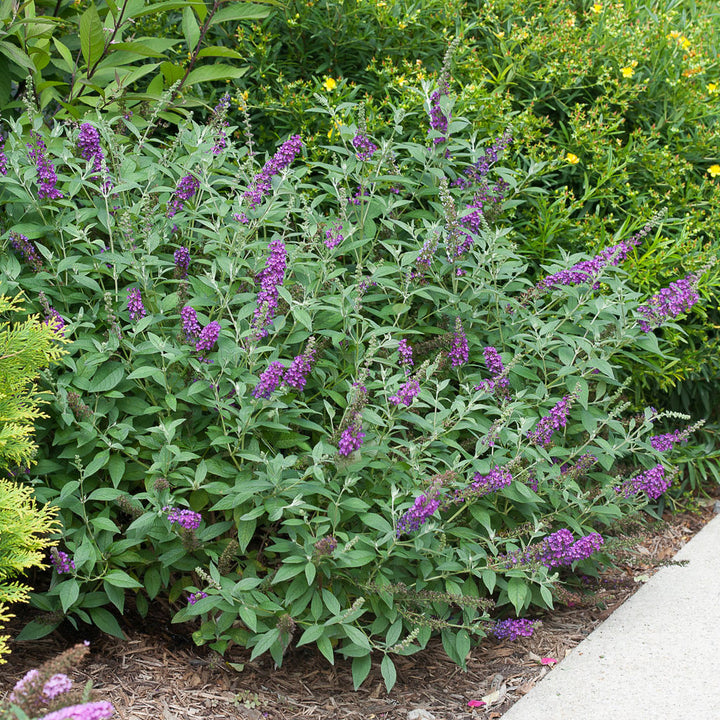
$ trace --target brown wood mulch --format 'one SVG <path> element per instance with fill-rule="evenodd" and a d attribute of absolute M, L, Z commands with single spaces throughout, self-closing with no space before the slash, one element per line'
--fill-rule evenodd
<path fill-rule="evenodd" d="M 715 499 L 705 499 L 696 512 L 667 516 L 664 526 L 639 532 L 638 542 L 624 551 L 620 567 L 606 572 L 597 580 L 588 579 L 588 595 L 567 598 L 570 603 L 546 615 L 533 637 L 501 642 L 487 640 L 471 651 L 465 673 L 447 658 L 439 641 L 432 641 L 427 649 L 410 657 L 395 657 L 399 682 L 388 695 L 376 668 L 357 693 L 353 691 L 350 663 L 338 659 L 332 667 L 320 655 L 306 648 L 289 651 L 281 670 L 263 657 L 248 663 L 249 653 L 236 650 L 225 660 L 204 648 L 196 648 L 187 636 L 176 635 L 177 628 L 167 624 L 167 618 L 156 618 L 143 628 L 126 628 L 128 638 L 124 642 L 101 634 L 92 641 L 91 654 L 74 673 L 74 680 L 82 684 L 92 679 L 96 698 L 113 702 L 120 720 L 189 720 L 208 717 L 217 720 L 285 720 L 291 718 L 345 718 L 356 720 L 496 720 L 553 668 L 542 664 L 541 658 L 561 659 L 640 586 L 654 570 L 668 560 L 714 516 Z M 13 644 L 8 663 L 0 667 L 0 698 L 4 696 L 24 673 L 82 639 L 58 632 L 42 640 Z M 484 698 L 494 701 L 481 708 L 470 708 L 467 702 Z M 228 666 L 226 660 L 246 664 L 241 673 Z"/>

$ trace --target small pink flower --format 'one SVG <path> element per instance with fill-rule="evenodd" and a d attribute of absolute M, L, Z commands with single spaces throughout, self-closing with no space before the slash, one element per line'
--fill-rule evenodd
<path fill-rule="evenodd" d="M 487 704 L 483 701 L 479 700 L 471 700 L 467 703 L 469 707 L 482 707 L 486 705 Z"/>
<path fill-rule="evenodd" d="M 557 663 L 557 659 L 550 657 L 543 657 L 545 658 L 541 658 L 540 663 L 543 665 L 551 665 L 551 666 Z"/>

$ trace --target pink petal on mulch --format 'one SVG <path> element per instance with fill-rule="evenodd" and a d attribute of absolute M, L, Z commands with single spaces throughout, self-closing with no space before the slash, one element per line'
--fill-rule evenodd
<path fill-rule="evenodd" d="M 483 701 L 479 700 L 471 700 L 467 703 L 469 707 L 482 707 L 486 705 L 487 704 Z"/>
<path fill-rule="evenodd" d="M 540 661 L 542 665 L 553 665 L 557 663 L 557 659 L 550 657 L 541 658 L 541 660 Z"/>

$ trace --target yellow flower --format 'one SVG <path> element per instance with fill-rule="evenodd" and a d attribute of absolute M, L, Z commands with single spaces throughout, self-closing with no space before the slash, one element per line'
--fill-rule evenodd
<path fill-rule="evenodd" d="M 681 33 L 678 31 L 671 31 L 665 38 L 669 40 L 673 39 L 677 39 L 681 37 Z"/>
<path fill-rule="evenodd" d="M 686 50 L 691 46 L 691 42 L 684 36 L 682 36 L 678 41 L 682 48 L 682 49 Z"/>
<path fill-rule="evenodd" d="M 634 70 L 631 66 L 628 66 L 621 68 L 621 72 L 624 78 L 631 78 L 634 74 Z"/>
<path fill-rule="evenodd" d="M 398 76 L 396 80 L 397 84 L 401 86 L 403 86 L 406 82 L 406 78 L 404 74 L 403 74 L 399 76 Z"/>
<path fill-rule="evenodd" d="M 715 177 L 720 176 L 720 164 L 714 164 L 709 167 L 707 172 L 713 177 Z"/>
<path fill-rule="evenodd" d="M 337 83 L 335 79 L 331 77 L 326 77 L 323 83 L 323 85 L 328 92 L 332 91 L 337 87 Z"/>
<path fill-rule="evenodd" d="M 712 83 L 708 83 L 706 87 L 708 94 L 715 94 L 718 90 L 718 85 L 715 83 L 710 82 Z"/>
<path fill-rule="evenodd" d="M 592 11 L 597 14 L 599 14 L 602 10 L 602 5 L 599 3 L 595 3 L 592 7 Z"/>
<path fill-rule="evenodd" d="M 568 152 L 565 159 L 567 163 L 574 165 L 579 163 L 579 158 L 575 154 Z"/>
<path fill-rule="evenodd" d="M 505 31 L 501 31 L 497 33 L 494 33 L 495 35 L 498 39 L 502 39 L 505 35 Z"/>

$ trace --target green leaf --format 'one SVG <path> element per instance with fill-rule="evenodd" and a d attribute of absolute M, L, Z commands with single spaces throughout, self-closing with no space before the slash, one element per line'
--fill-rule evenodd
<path fill-rule="evenodd" d="M 109 459 L 110 455 L 109 450 L 102 450 L 90 462 L 85 469 L 84 477 L 92 477 L 99 470 L 105 466 Z"/>
<path fill-rule="evenodd" d="M 99 60 L 105 48 L 105 38 L 102 21 L 93 2 L 80 18 L 79 27 L 81 50 L 85 62 L 88 69 Z"/>
<path fill-rule="evenodd" d="M 123 491 L 114 488 L 100 487 L 93 491 L 88 497 L 88 501 L 92 500 L 103 501 L 112 501 L 125 494 Z"/>
<path fill-rule="evenodd" d="M 219 10 L 213 17 L 210 22 L 210 26 L 227 21 L 264 19 L 270 14 L 271 9 L 265 6 L 253 3 L 243 2 L 235 2 Z"/>
<path fill-rule="evenodd" d="M 117 366 L 104 373 L 98 373 L 99 377 L 93 378 L 91 389 L 96 392 L 106 392 L 114 388 L 120 383 L 124 376 L 124 369 Z"/>
<path fill-rule="evenodd" d="M 30 57 L 18 47 L 4 40 L 0 40 L 0 53 L 9 59 L 14 63 L 23 67 L 27 70 L 33 72 L 35 71 L 35 65 Z"/>
<path fill-rule="evenodd" d="M 182 15 L 182 31 L 187 45 L 188 51 L 192 52 L 197 45 L 200 35 L 200 29 L 196 19 L 192 8 L 188 6 L 184 8 Z"/>
<path fill-rule="evenodd" d="M 325 636 L 322 636 L 317 639 L 316 644 L 319 650 L 330 663 L 334 665 L 334 655 L 332 645 L 329 638 Z"/>
<path fill-rule="evenodd" d="M 122 588 L 138 588 L 143 587 L 142 584 L 133 578 L 127 573 L 119 569 L 113 569 L 105 576 L 104 580 L 111 585 Z"/>
<path fill-rule="evenodd" d="M 277 628 L 273 628 L 265 633 L 261 634 L 257 643 L 253 648 L 250 659 L 251 661 L 268 650 L 279 637 L 279 631 Z"/>
<path fill-rule="evenodd" d="M 197 58 L 210 57 L 227 57 L 237 59 L 243 59 L 244 56 L 235 50 L 226 47 L 218 46 L 210 46 L 212 47 L 203 48 L 198 54 Z"/>
<path fill-rule="evenodd" d="M 471 647 L 471 641 L 468 633 L 464 628 L 458 631 L 455 640 L 455 647 L 457 652 L 457 656 L 462 660 L 462 666 L 465 667 L 466 659 Z"/>
<path fill-rule="evenodd" d="M 91 608 L 89 612 L 93 622 L 100 630 L 104 632 L 124 640 L 126 639 L 116 619 L 107 609 L 101 607 L 99 608 Z"/>
<path fill-rule="evenodd" d="M 370 671 L 372 663 L 370 654 L 366 654 L 366 655 L 355 657 L 352 664 L 352 673 L 354 688 L 357 691 L 367 677 Z"/>
<path fill-rule="evenodd" d="M 254 535 L 257 522 L 255 518 L 248 520 L 240 521 L 237 523 L 238 529 L 238 537 L 239 551 L 244 552 Z"/>
<path fill-rule="evenodd" d="M 385 655 L 381 663 L 381 671 L 385 684 L 387 692 L 390 692 L 396 683 L 397 676 L 395 667 L 393 662 L 389 656 Z"/>
<path fill-rule="evenodd" d="M 322 636 L 325 629 L 323 625 L 309 625 L 303 633 L 296 644 L 298 647 L 316 640 Z"/>
<path fill-rule="evenodd" d="M 63 613 L 67 614 L 68 609 L 75 603 L 79 595 L 79 584 L 75 579 L 64 581 L 57 586 L 58 593 L 61 603 Z"/>
<path fill-rule="evenodd" d="M 531 597 L 531 590 L 522 578 L 513 577 L 509 579 L 507 591 L 508 597 L 513 605 L 517 614 L 521 612 L 525 606 L 526 602 Z"/>
<path fill-rule="evenodd" d="M 118 455 L 111 455 L 111 456 L 108 462 L 108 469 L 113 485 L 117 487 L 123 476 L 125 471 L 125 461 Z M 105 489 L 110 493 L 111 489 Z M 114 498 L 105 498 L 108 499 L 116 499 Z"/>
<path fill-rule="evenodd" d="M 27 624 L 23 628 L 16 638 L 17 641 L 26 641 L 35 640 L 46 636 L 54 631 L 60 624 L 60 622 L 54 623 L 45 623 L 35 620 Z"/>
<path fill-rule="evenodd" d="M 217 63 L 217 64 L 208 65 L 192 70 L 189 74 L 184 86 L 189 86 L 200 83 L 241 78 L 247 71 L 248 67 L 239 68 L 224 64 Z"/>
<path fill-rule="evenodd" d="M 342 625 L 342 626 L 348 637 L 353 643 L 370 651 L 371 647 L 370 643 L 365 633 L 360 629 L 352 625 Z"/>

